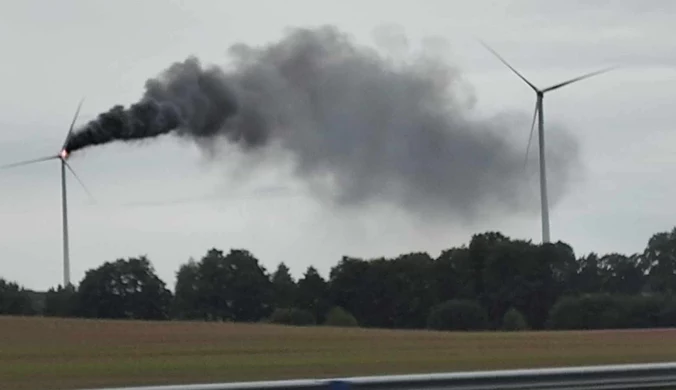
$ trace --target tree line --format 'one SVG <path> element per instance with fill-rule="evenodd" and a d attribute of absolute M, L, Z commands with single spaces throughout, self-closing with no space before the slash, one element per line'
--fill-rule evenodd
<path fill-rule="evenodd" d="M 643 252 L 630 255 L 615 253 L 600 255 L 592 253 L 576 258 L 572 247 L 562 242 L 539 244 L 507 237 L 497 231 L 473 235 L 469 244 L 444 250 L 436 259 L 424 252 L 407 253 L 394 258 L 363 259 L 345 256 L 333 267 L 326 280 L 311 265 L 297 281 L 291 275 L 289 269 L 283 262 L 270 274 L 248 250 L 232 249 L 228 253 L 212 248 L 198 261 L 192 259 L 178 268 L 173 292 L 157 275 L 149 259 L 144 256 L 107 262 L 87 272 L 78 285 L 59 286 L 44 293 L 28 291 L 17 284 L 0 279 L 0 314 L 116 319 L 226 321 L 241 322 L 268 322 L 293 325 L 326 325 L 411 329 L 465 330 L 586 329 L 664 327 L 676 326 L 676 231 L 653 234 Z"/>

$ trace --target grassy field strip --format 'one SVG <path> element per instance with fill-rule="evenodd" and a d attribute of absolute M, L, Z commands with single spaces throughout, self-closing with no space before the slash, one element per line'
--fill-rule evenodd
<path fill-rule="evenodd" d="M 23 389 L 62 389 L 90 387 L 248 380 L 259 380 L 471 370 L 671 361 L 676 359 L 676 330 L 500 333 L 457 333 L 329 328 L 319 327 L 298 328 L 267 325 L 215 323 L 106 321 L 36 318 L 0 317 L 0 382 L 2 388 Z"/>

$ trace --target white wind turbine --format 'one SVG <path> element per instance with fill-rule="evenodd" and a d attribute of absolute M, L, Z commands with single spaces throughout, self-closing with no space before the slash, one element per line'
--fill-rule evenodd
<path fill-rule="evenodd" d="M 494 50 L 481 40 L 480 43 L 494 55 L 533 90 L 536 94 L 536 102 L 535 107 L 526 154 L 527 154 L 531 143 L 536 117 L 538 121 L 539 159 L 540 187 L 542 224 L 542 239 L 543 243 L 550 243 L 550 231 L 546 171 L 544 129 L 543 101 L 545 93 L 555 90 L 584 79 L 610 71 L 615 68 L 607 68 L 579 76 L 543 89 L 539 89 L 522 75 L 505 60 Z"/>
<path fill-rule="evenodd" d="M 66 150 L 66 146 L 72 133 L 74 125 L 77 119 L 83 101 L 80 101 L 74 116 L 65 140 L 58 154 L 31 160 L 0 166 L 0 169 L 6 169 L 46 161 L 57 159 L 61 161 L 61 185 L 62 207 L 62 212 L 63 252 L 63 286 L 66 287 L 71 284 L 70 277 L 70 261 L 69 246 L 68 223 L 67 202 L 66 179 L 66 170 L 67 168 L 91 198 L 91 194 L 67 161 L 70 153 Z"/>

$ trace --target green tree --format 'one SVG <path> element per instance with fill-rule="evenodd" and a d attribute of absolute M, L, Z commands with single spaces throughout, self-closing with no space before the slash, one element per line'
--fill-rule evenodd
<path fill-rule="evenodd" d="M 35 314 L 35 311 L 32 300 L 28 292 L 24 288 L 13 282 L 9 282 L 0 278 L 0 314 L 7 315 L 31 315 Z"/>
<path fill-rule="evenodd" d="M 482 330 L 488 328 L 488 317 L 484 308 L 477 302 L 469 300 L 450 300 L 434 306 L 429 313 L 427 324 L 428 328 L 435 330 L 456 330 L 460 331 L 477 330 Z"/>
<path fill-rule="evenodd" d="M 632 295 L 640 293 L 644 288 L 647 282 L 646 271 L 647 271 L 645 262 L 637 255 L 628 256 L 617 253 L 614 253 L 603 256 L 600 260 L 602 271 L 602 288 L 603 292 L 614 294 Z"/>
<path fill-rule="evenodd" d="M 391 288 L 395 291 L 389 291 L 388 295 L 377 296 L 378 301 L 383 302 L 390 301 L 391 308 L 389 325 L 398 328 L 422 328 L 426 326 L 427 315 L 432 306 L 438 302 L 435 280 L 435 261 L 426 253 L 420 251 L 402 255 L 390 261 L 383 277 L 389 277 L 392 281 Z"/>
<path fill-rule="evenodd" d="M 274 296 L 274 307 L 279 308 L 291 308 L 297 300 L 297 285 L 291 275 L 288 267 L 282 262 L 278 266 L 276 270 L 272 275 L 271 279 Z"/>
<path fill-rule="evenodd" d="M 211 248 L 196 266 L 190 264 L 182 270 L 183 279 L 177 282 L 176 297 L 177 307 L 182 308 L 184 318 L 197 315 L 208 320 L 248 322 L 256 322 L 269 315 L 272 311 L 272 284 L 265 270 L 251 253 L 245 250 L 233 249 L 226 256 L 222 251 Z"/>
<path fill-rule="evenodd" d="M 496 329 L 501 327 L 503 316 L 510 307 L 515 307 L 521 309 L 530 309 L 530 299 L 540 286 L 532 282 L 541 276 L 538 268 L 545 268 L 540 264 L 536 263 L 540 260 L 537 256 L 537 248 L 529 242 L 521 241 L 513 241 L 505 239 L 495 244 L 484 252 L 485 259 L 483 261 L 484 267 L 482 275 L 483 293 L 483 306 L 487 309 L 489 320 Z"/>
<path fill-rule="evenodd" d="M 366 261 L 361 259 L 344 256 L 340 262 L 331 269 L 329 281 L 329 295 L 332 305 L 341 307 L 356 317 L 359 322 L 366 326 L 371 325 L 375 316 L 373 312 L 373 287 L 371 283 L 373 279 L 374 272 L 369 272 L 374 261 Z"/>
<path fill-rule="evenodd" d="M 63 288 L 60 284 L 56 289 L 52 288 L 48 290 L 45 296 L 45 303 L 43 313 L 46 316 L 61 317 L 68 317 L 77 316 L 78 312 L 78 298 L 76 289 L 71 283 L 67 287 Z"/>
<path fill-rule="evenodd" d="M 648 286 L 651 291 L 671 294 L 676 292 L 676 227 L 669 232 L 663 232 L 654 234 L 649 241 L 643 255 L 644 266 L 647 270 L 648 274 Z"/>
<path fill-rule="evenodd" d="M 406 303 L 405 289 L 401 280 L 407 277 L 400 278 L 394 266 L 393 261 L 383 258 L 366 261 L 367 267 L 364 274 L 359 276 L 358 283 L 355 287 L 359 292 L 357 302 L 353 302 L 345 309 L 356 314 L 360 324 L 367 327 L 377 327 L 381 328 L 396 327 L 397 322 L 401 324 L 401 311 Z"/>
<path fill-rule="evenodd" d="M 550 309 L 576 274 L 578 265 L 571 247 L 561 242 L 535 245 L 529 241 L 512 240 L 500 235 L 498 239 L 492 240 L 490 245 L 483 245 L 481 252 L 482 260 L 476 260 L 483 265 L 481 276 L 482 293 L 476 297 L 488 311 L 489 320 L 493 328 L 500 328 L 505 314 L 509 308 L 513 307 L 523 313 L 528 323 L 537 329 L 544 328 Z"/>
<path fill-rule="evenodd" d="M 77 290 L 79 311 L 84 317 L 100 318 L 161 320 L 168 319 L 172 295 L 163 282 L 156 274 L 149 260 L 144 256 L 126 260 L 120 259 L 113 262 L 107 262 L 95 269 L 87 271 Z"/>
<path fill-rule="evenodd" d="M 178 319 L 207 319 L 208 317 L 202 300 L 200 300 L 200 270 L 197 262 L 192 258 L 185 264 L 181 265 L 176 274 L 176 280 L 174 297 L 172 305 L 172 317 Z"/>
<path fill-rule="evenodd" d="M 323 323 L 327 312 L 329 308 L 328 291 L 328 284 L 313 266 L 309 266 L 302 278 L 298 282 L 298 286 L 295 307 L 311 312 L 318 323 Z"/>
<path fill-rule="evenodd" d="M 486 264 L 496 247 L 502 243 L 510 241 L 507 237 L 498 232 L 487 232 L 473 235 L 468 248 L 467 269 L 463 270 L 468 276 L 467 281 L 471 284 L 472 293 L 471 297 L 478 300 L 481 304 L 488 304 L 487 300 L 484 281 Z"/>
<path fill-rule="evenodd" d="M 591 253 L 579 259 L 577 263 L 578 264 L 577 271 L 566 288 L 566 292 L 573 294 L 582 293 L 586 294 L 593 293 L 600 293 L 603 288 L 603 272 L 599 256 L 595 253 Z"/>
<path fill-rule="evenodd" d="M 344 257 L 340 263 L 331 270 L 330 286 L 332 303 L 354 314 L 362 326 L 373 327 L 421 328 L 425 327 L 427 312 L 437 301 L 434 280 L 434 261 L 427 253 L 415 252 L 402 255 L 394 259 L 379 258 L 367 261 L 359 259 Z"/>
<path fill-rule="evenodd" d="M 536 329 L 545 328 L 550 310 L 565 292 L 568 286 L 575 277 L 578 267 L 577 261 L 573 250 L 571 246 L 560 241 L 555 243 L 548 243 L 536 246 L 536 256 L 532 259 L 531 267 L 528 268 L 527 284 L 528 288 L 527 307 L 517 307 L 525 316 L 529 325 Z"/>
<path fill-rule="evenodd" d="M 465 246 L 460 248 L 453 248 L 442 251 L 432 266 L 432 275 L 434 287 L 435 304 L 457 298 L 473 298 L 475 295 L 470 273 L 468 250 Z"/>

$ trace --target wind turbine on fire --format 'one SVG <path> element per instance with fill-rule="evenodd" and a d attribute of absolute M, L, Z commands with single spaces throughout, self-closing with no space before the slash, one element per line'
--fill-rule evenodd
<path fill-rule="evenodd" d="M 68 223 L 67 200 L 66 173 L 68 169 L 91 198 L 91 194 L 82 181 L 68 162 L 69 154 L 66 148 L 73 131 L 74 126 L 80 111 L 83 101 L 82 99 L 78 106 L 66 137 L 62 146 L 58 154 L 31 160 L 19 162 L 7 165 L 0 166 L 0 169 L 5 169 L 28 165 L 41 162 L 53 160 L 60 160 L 61 166 L 61 185 L 62 207 L 62 222 L 63 244 L 63 287 L 70 285 L 70 259 L 69 242 Z"/>
<path fill-rule="evenodd" d="M 542 239 L 543 243 L 550 243 L 550 233 L 549 212 L 547 188 L 544 130 L 544 125 L 543 102 L 545 93 L 550 92 L 568 85 L 609 71 L 615 67 L 602 69 L 597 71 L 585 74 L 563 82 L 558 83 L 543 89 L 538 88 L 513 67 L 493 49 L 484 42 L 479 40 L 482 45 L 494 55 L 536 93 L 536 101 L 526 154 L 526 159 L 530 147 L 536 119 L 538 120 L 539 160 L 540 186 L 542 226 Z"/>

